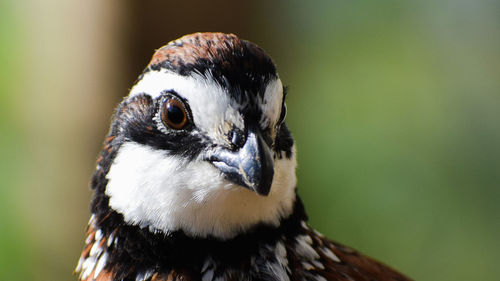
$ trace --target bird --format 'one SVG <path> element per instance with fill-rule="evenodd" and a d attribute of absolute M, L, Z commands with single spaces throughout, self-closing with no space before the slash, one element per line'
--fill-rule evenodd
<path fill-rule="evenodd" d="M 297 194 L 296 161 L 296 145 L 285 122 L 287 87 L 282 84 L 273 61 L 262 48 L 233 34 L 205 32 L 186 35 L 158 49 L 128 94 L 116 108 L 90 183 L 93 194 L 84 246 L 75 271 L 81 281 L 133 280 L 137 281 L 196 280 L 274 280 L 278 281 L 311 280 L 411 280 L 401 273 L 353 249 L 328 239 L 309 225 L 304 205 Z"/>

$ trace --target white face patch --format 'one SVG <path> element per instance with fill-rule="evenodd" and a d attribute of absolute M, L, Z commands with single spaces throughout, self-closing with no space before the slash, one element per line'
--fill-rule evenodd
<path fill-rule="evenodd" d="M 259 223 L 278 225 L 281 218 L 288 216 L 292 211 L 295 199 L 295 172 L 296 162 L 294 157 L 274 160 L 274 176 L 269 196 L 261 196 L 254 192 L 228 181 L 220 171 L 201 156 L 196 159 L 185 159 L 180 156 L 170 155 L 168 151 L 156 149 L 130 141 L 121 146 L 107 175 L 108 182 L 105 193 L 110 197 L 109 205 L 124 216 L 126 222 L 166 233 L 181 230 L 194 236 L 203 237 L 210 235 L 221 238 L 230 238 Z M 195 127 L 209 137 L 217 145 L 229 145 L 228 132 L 235 127 L 244 130 L 244 120 L 239 111 L 241 106 L 231 99 L 230 94 L 211 79 L 198 74 L 183 76 L 163 69 L 149 72 L 131 89 L 129 98 L 142 94 L 157 98 L 167 91 L 174 91 L 189 104 Z M 281 81 L 277 79 L 269 82 L 266 88 L 263 99 L 260 103 L 264 119 L 270 125 L 275 125 L 280 114 L 283 95 Z"/>
<path fill-rule="evenodd" d="M 145 94 L 149 95 L 153 98 L 157 98 L 163 93 L 170 90 L 175 91 L 178 95 L 187 100 L 192 113 L 194 123 L 198 128 L 215 142 L 222 145 L 228 141 L 225 137 L 234 125 L 240 129 L 244 129 L 243 119 L 239 113 L 237 105 L 232 102 L 228 94 L 216 83 L 198 74 L 194 74 L 191 76 L 182 76 L 173 72 L 165 70 L 159 71 L 151 71 L 145 74 L 143 78 L 132 88 L 128 98 L 141 94 Z"/>
<path fill-rule="evenodd" d="M 186 161 L 179 157 L 168 155 L 167 152 L 136 143 L 130 142 L 122 145 L 107 175 L 108 182 L 105 193 L 110 197 L 109 204 L 112 208 L 123 215 L 126 222 L 166 233 L 181 229 L 192 236 L 203 237 L 210 235 L 224 239 L 230 238 L 261 222 L 278 226 L 281 218 L 289 215 L 292 211 L 295 198 L 296 179 L 295 174 L 296 163 L 294 155 L 291 159 L 275 159 L 275 172 L 271 190 L 268 196 L 261 196 L 245 188 L 231 183 L 211 164 L 201 159 Z"/>
<path fill-rule="evenodd" d="M 241 107 L 231 100 L 229 93 L 209 77 L 207 78 L 198 74 L 193 74 L 190 76 L 183 76 L 168 70 L 148 71 L 143 77 L 130 91 L 129 98 L 141 94 L 145 94 L 149 95 L 153 98 L 157 98 L 163 93 L 170 90 L 174 90 L 178 95 L 187 100 L 191 109 L 195 125 L 208 136 L 218 144 L 223 144 L 229 141 L 225 137 L 234 126 L 240 129 L 244 129 L 244 122 L 242 117 L 238 111 Z M 280 115 L 283 96 L 283 86 L 279 78 L 269 82 L 264 92 L 261 108 L 263 115 L 260 121 L 262 129 L 270 126 L 273 130 Z"/>

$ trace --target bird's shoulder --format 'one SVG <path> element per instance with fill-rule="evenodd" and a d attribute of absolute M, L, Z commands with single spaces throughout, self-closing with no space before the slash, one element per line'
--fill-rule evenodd
<path fill-rule="evenodd" d="M 327 280 L 381 280 L 401 280 L 399 281 L 412 280 L 407 277 L 387 266 L 363 254 L 356 250 L 329 239 L 320 233 L 304 224 L 305 233 L 302 239 L 308 241 L 311 247 L 317 255 L 314 263 L 310 264 L 305 264 L 300 260 L 295 261 L 291 260 L 292 267 L 296 269 L 299 268 L 313 272 Z"/>

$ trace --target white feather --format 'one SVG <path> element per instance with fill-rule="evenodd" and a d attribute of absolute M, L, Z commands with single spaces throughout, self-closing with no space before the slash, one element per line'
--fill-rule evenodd
<path fill-rule="evenodd" d="M 282 107 L 283 91 L 283 87 L 280 79 L 276 79 L 269 82 L 264 93 L 264 98 L 261 107 L 263 114 L 264 119 L 261 119 L 261 126 L 265 128 L 266 126 L 274 127 L 277 121 L 280 116 Z"/>
<path fill-rule="evenodd" d="M 205 272 L 204 272 L 202 276 L 202 281 L 209 281 L 213 280 L 214 272 L 213 270 L 209 270 Z"/>
<path fill-rule="evenodd" d="M 278 225 L 281 218 L 290 215 L 294 204 L 296 179 L 295 174 L 296 162 L 294 156 L 290 159 L 283 158 L 275 160 L 275 173 L 270 194 L 266 196 L 261 196 L 252 191 L 227 181 L 216 168 L 206 161 L 199 159 L 188 161 L 176 156 L 172 156 L 161 150 L 155 150 L 151 147 L 131 142 L 122 145 L 107 175 L 108 182 L 105 193 L 110 197 L 109 205 L 124 216 L 126 222 L 166 233 L 181 229 L 194 236 L 203 237 L 210 235 L 221 238 L 230 238 L 260 222 Z"/>
<path fill-rule="evenodd" d="M 218 170 L 206 161 L 199 159 L 187 161 L 181 157 L 169 155 L 168 152 L 131 142 L 122 145 L 107 175 L 108 182 L 106 193 L 110 198 L 109 203 L 112 208 L 124 215 L 125 220 L 129 223 L 167 233 L 180 229 L 192 235 L 203 237 L 211 235 L 221 238 L 230 238 L 260 222 L 278 225 L 281 218 L 291 214 L 295 198 L 295 169 L 296 165 L 295 156 L 290 159 L 276 159 L 274 178 L 270 194 L 266 197 L 260 196 L 250 190 L 233 184 L 225 179 Z M 198 129 L 216 144 L 228 145 L 228 133 L 235 126 L 244 130 L 244 121 L 238 110 L 242 107 L 230 98 L 230 94 L 213 80 L 209 75 L 192 74 L 188 76 L 182 76 L 171 71 L 163 69 L 146 73 L 142 78 L 131 90 L 129 98 L 142 94 L 157 98 L 167 91 L 174 91 L 189 103 L 194 123 Z M 265 122 L 274 125 L 279 117 L 283 95 L 281 80 L 275 79 L 267 84 L 261 106 Z M 274 126 L 271 126 L 273 135 Z"/>
<path fill-rule="evenodd" d="M 278 280 L 289 280 L 289 278 L 288 273 L 291 272 L 289 266 L 288 268 L 288 263 L 287 252 L 284 243 L 280 241 L 276 244 L 275 251 L 278 264 L 279 265 L 274 265 L 275 270 L 274 268 L 273 272 L 277 273 Z"/>
<path fill-rule="evenodd" d="M 326 256 L 330 259 L 336 262 L 341 262 L 340 258 L 332 252 L 329 248 L 325 246 L 326 247 L 321 247 L 320 249 L 323 253 Z"/>
<path fill-rule="evenodd" d="M 147 72 L 144 76 L 130 91 L 129 98 L 142 94 L 150 95 L 153 98 L 157 98 L 164 92 L 173 90 L 180 96 L 187 100 L 193 116 L 193 120 L 197 127 L 218 144 L 223 144 L 229 142 L 225 136 L 235 126 L 240 129 L 244 128 L 243 118 L 238 111 L 239 106 L 233 102 L 227 92 L 211 79 L 198 74 L 194 74 L 190 76 L 182 76 L 167 70 Z"/>
<path fill-rule="evenodd" d="M 102 270 L 105 266 L 107 261 L 108 255 L 108 253 L 106 252 L 100 257 L 96 265 L 94 273 L 94 277 L 92 278 L 96 279 Z"/>
<path fill-rule="evenodd" d="M 100 246 L 100 240 L 97 240 L 96 238 L 96 240 L 91 248 L 90 252 L 89 253 L 90 256 L 98 256 L 103 250 Z"/>
<path fill-rule="evenodd" d="M 113 232 L 112 235 L 111 233 L 107 239 L 107 243 L 106 241 L 108 247 L 110 247 L 112 245 L 114 238 Z"/>
<path fill-rule="evenodd" d="M 94 269 L 97 262 L 97 256 L 90 256 L 84 260 L 82 267 L 82 270 L 80 275 L 80 279 L 85 280 L 91 274 Z"/>
<path fill-rule="evenodd" d="M 196 126 L 218 143 L 226 143 L 228 139 L 224 137 L 233 126 L 244 129 L 244 121 L 238 110 L 242 105 L 238 105 L 230 98 L 230 94 L 212 79 L 209 73 L 204 76 L 195 73 L 188 76 L 182 76 L 174 72 L 163 69 L 158 71 L 151 71 L 145 74 L 142 78 L 130 91 L 129 98 L 142 94 L 150 95 L 153 98 L 157 98 L 163 93 L 167 91 L 173 90 L 180 96 L 188 101 Z M 260 121 L 262 127 L 265 128 L 269 125 L 273 138 L 275 134 L 274 128 L 281 112 L 281 107 L 283 96 L 283 87 L 280 79 L 270 80 L 264 92 L 263 99 L 260 104 L 263 115 Z"/>
<path fill-rule="evenodd" d="M 296 245 L 295 250 L 300 257 L 304 258 L 305 261 L 312 261 L 318 259 L 320 257 L 317 252 L 313 249 L 311 237 L 308 235 L 301 235 L 296 238 L 297 245 L 296 243 Z"/>
<path fill-rule="evenodd" d="M 153 275 L 154 271 L 152 270 L 147 270 L 147 271 L 140 273 L 139 272 L 136 276 L 136 281 L 145 281 L 149 279 Z"/>

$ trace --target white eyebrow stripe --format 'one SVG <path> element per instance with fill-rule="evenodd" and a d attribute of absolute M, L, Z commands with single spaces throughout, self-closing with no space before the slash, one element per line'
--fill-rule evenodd
<path fill-rule="evenodd" d="M 244 122 L 243 118 L 239 112 L 240 107 L 245 105 L 238 104 L 233 100 L 227 90 L 221 86 L 210 77 L 206 77 L 200 74 L 194 73 L 188 76 L 183 76 L 172 71 L 164 69 L 157 71 L 150 71 L 144 74 L 142 78 L 130 91 L 129 98 L 142 94 L 148 95 L 155 99 L 159 97 L 166 91 L 173 90 L 181 97 L 187 100 L 191 109 L 195 125 L 212 139 L 220 143 L 228 140 L 221 138 L 225 135 L 235 126 L 244 130 Z M 277 78 L 268 82 L 260 105 L 263 113 L 262 118 L 260 121 L 262 127 L 274 126 L 281 112 L 281 105 L 283 97 L 283 87 L 280 79 Z"/>
<path fill-rule="evenodd" d="M 233 125 L 241 129 L 244 129 L 244 123 L 237 106 L 231 98 L 226 89 L 223 88 L 217 83 L 211 79 L 196 73 L 189 76 L 183 76 L 171 71 L 163 69 L 159 71 L 152 71 L 145 73 L 143 77 L 130 91 L 129 98 L 142 94 L 146 94 L 150 96 L 154 99 L 160 97 L 162 93 L 169 90 L 173 90 L 181 97 L 186 99 L 192 112 L 193 120 L 196 126 L 214 140 L 220 143 L 226 141 L 225 136 Z"/>
<path fill-rule="evenodd" d="M 191 92 L 195 90 L 202 90 L 211 87 L 217 87 L 216 83 L 210 83 L 202 76 L 198 74 L 194 74 L 191 76 L 183 76 L 168 70 L 163 70 L 159 71 L 151 71 L 144 74 L 142 78 L 130 91 L 129 98 L 133 97 L 140 94 L 146 94 L 150 96 L 154 99 L 159 97 L 161 93 L 167 90 L 174 90 L 184 94 L 186 92 Z"/>

